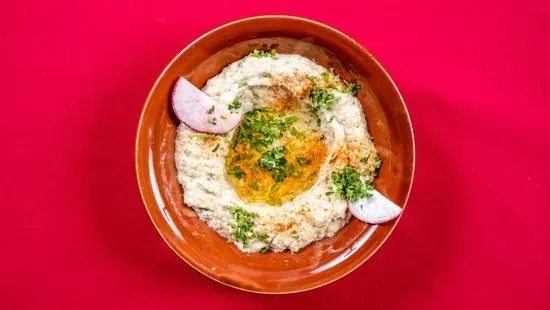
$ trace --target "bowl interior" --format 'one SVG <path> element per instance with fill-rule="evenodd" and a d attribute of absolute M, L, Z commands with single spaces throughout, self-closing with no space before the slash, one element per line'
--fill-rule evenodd
<path fill-rule="evenodd" d="M 414 163 L 414 145 L 410 121 L 403 101 L 390 78 L 369 53 L 352 39 L 327 26 L 300 18 L 277 16 L 266 16 L 237 21 L 211 31 L 188 46 L 171 62 L 155 84 L 143 110 L 136 143 L 136 169 L 143 200 L 153 222 L 164 239 L 175 252 L 194 268 L 213 279 L 234 287 L 255 292 L 274 293 L 296 292 L 314 288 L 338 279 L 360 265 L 378 249 L 396 225 L 397 221 L 371 226 L 354 219 L 335 236 L 312 244 L 298 253 L 245 254 L 229 243 L 199 219 L 195 212 L 183 203 L 183 190 L 177 181 L 174 160 L 174 143 L 178 121 L 172 113 L 170 99 L 173 85 L 179 76 L 183 76 L 199 87 L 229 64 L 243 57 L 255 49 L 276 49 L 278 53 L 300 54 L 327 68 L 333 68 L 343 79 L 362 85 L 358 97 L 367 116 L 368 127 L 383 160 L 383 164 L 375 184 L 376 189 L 399 205 L 405 206 L 412 182 Z"/>

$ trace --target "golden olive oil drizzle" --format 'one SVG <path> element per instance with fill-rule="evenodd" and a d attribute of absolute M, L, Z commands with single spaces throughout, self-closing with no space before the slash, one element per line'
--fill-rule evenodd
<path fill-rule="evenodd" d="M 317 179 L 320 169 L 326 158 L 328 151 L 323 135 L 319 129 L 316 115 L 297 103 L 295 98 L 286 95 L 278 97 L 268 108 L 262 108 L 247 112 L 243 117 L 243 122 L 235 132 L 231 146 L 225 159 L 228 178 L 241 198 L 247 202 L 265 202 L 272 205 L 278 205 L 291 200 L 314 185 Z"/>

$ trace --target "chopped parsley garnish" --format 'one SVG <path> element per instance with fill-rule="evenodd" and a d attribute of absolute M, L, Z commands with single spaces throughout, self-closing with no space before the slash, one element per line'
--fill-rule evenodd
<path fill-rule="evenodd" d="M 369 187 L 372 183 L 367 181 L 368 182 L 363 183 L 360 177 L 360 173 L 351 166 L 348 166 L 343 169 L 339 171 L 333 171 L 331 175 L 334 185 L 339 196 L 349 201 L 350 202 L 354 202 L 362 198 L 371 197 L 372 193 L 369 192 Z"/>
<path fill-rule="evenodd" d="M 209 124 L 216 125 L 216 119 L 214 116 L 213 118 L 209 118 L 208 121 Z"/>
<path fill-rule="evenodd" d="M 258 217 L 258 213 L 249 212 L 243 208 L 238 206 L 230 207 L 230 213 L 233 217 L 233 220 L 228 223 L 228 226 L 233 229 L 232 236 L 238 241 L 242 242 L 245 248 L 249 246 L 249 241 L 258 237 L 258 234 L 253 230 L 254 223 L 254 219 Z"/>
<path fill-rule="evenodd" d="M 250 53 L 250 56 L 258 58 L 266 57 L 270 57 L 274 59 L 277 59 L 278 57 L 276 50 L 274 49 L 268 52 L 269 51 L 264 51 L 255 49 L 254 51 Z"/>
<path fill-rule="evenodd" d="M 372 181 L 366 181 L 365 183 L 365 187 L 366 189 L 371 191 L 375 189 L 374 188 L 372 185 Z M 366 196 L 369 197 L 371 196 Z M 372 194 L 371 195 L 372 197 Z"/>
<path fill-rule="evenodd" d="M 290 132 L 292 136 L 296 136 L 298 133 L 295 127 L 292 127 L 290 130 Z"/>
<path fill-rule="evenodd" d="M 258 191 L 259 188 L 257 182 L 252 182 L 254 183 L 250 183 L 252 184 L 250 185 L 253 190 Z"/>
<path fill-rule="evenodd" d="M 234 166 L 230 168 L 229 174 L 234 175 L 237 179 L 241 179 L 245 177 L 246 175 L 246 173 L 242 170 L 240 166 Z"/>
<path fill-rule="evenodd" d="M 382 160 L 378 157 L 375 158 L 375 163 L 374 168 L 375 168 L 374 172 L 374 176 L 377 176 L 378 175 L 378 171 L 381 166 L 382 162 Z"/>
<path fill-rule="evenodd" d="M 295 176 L 299 176 L 299 174 L 296 170 L 294 165 L 293 164 L 289 164 L 286 168 L 286 172 L 288 175 Z"/>
<path fill-rule="evenodd" d="M 304 157 L 296 157 L 296 160 L 299 165 L 303 167 L 303 166 L 311 164 L 311 160 Z"/>
<path fill-rule="evenodd" d="M 212 151 L 212 152 L 216 152 L 220 147 L 220 144 L 217 144 L 213 150 Z"/>
<path fill-rule="evenodd" d="M 267 252 L 269 250 L 269 246 L 265 246 L 261 248 L 259 252 L 263 254 Z"/>
<path fill-rule="evenodd" d="M 232 101 L 232 103 L 228 105 L 228 107 L 231 112 L 235 112 L 238 108 L 240 108 L 242 104 L 241 103 L 241 102 L 236 99 Z"/>
<path fill-rule="evenodd" d="M 375 160 L 375 168 L 378 169 L 381 167 L 382 161 L 379 157 L 376 157 Z"/>
<path fill-rule="evenodd" d="M 335 116 L 333 115 L 332 115 L 329 120 L 329 124 L 330 123 L 334 120 Z"/>
<path fill-rule="evenodd" d="M 263 169 L 272 172 L 273 179 L 277 182 L 282 182 L 288 175 L 288 168 L 285 167 L 287 162 L 287 160 L 284 156 L 286 150 L 285 147 L 274 147 L 274 148 L 266 152 L 258 162 L 258 165 Z M 295 168 L 292 166 L 292 170 Z"/>
<path fill-rule="evenodd" d="M 321 75 L 324 81 L 328 83 L 329 79 L 329 73 L 330 72 L 326 71 L 322 73 L 321 74 Z"/>
<path fill-rule="evenodd" d="M 268 236 L 269 237 L 267 233 L 262 233 L 257 237 L 261 238 L 259 239 L 263 241 L 267 240 Z"/>
<path fill-rule="evenodd" d="M 278 123 L 277 125 L 280 130 L 283 131 L 287 130 L 289 126 L 298 121 L 298 117 L 294 116 L 291 116 Z"/>
<path fill-rule="evenodd" d="M 275 169 L 273 173 L 273 177 L 276 182 L 282 182 L 288 177 L 288 173 L 283 169 Z M 288 167 L 292 167 L 294 166 L 290 166 Z"/>
<path fill-rule="evenodd" d="M 325 193 L 326 196 L 329 196 L 335 193 L 332 191 L 328 191 L 326 192 Z"/>
<path fill-rule="evenodd" d="M 356 96 L 359 91 L 360 87 L 357 85 L 353 83 L 347 83 L 346 81 L 346 87 L 343 89 L 342 90 L 343 93 L 345 93 L 352 94 L 350 95 Z"/>
<path fill-rule="evenodd" d="M 272 78 L 272 74 L 268 73 L 264 73 L 264 77 L 268 78 Z"/>
<path fill-rule="evenodd" d="M 280 182 L 285 181 L 283 180 L 287 178 L 287 174 L 285 170 L 283 169 L 275 169 L 272 174 L 273 178 L 276 182 Z"/>
<path fill-rule="evenodd" d="M 212 114 L 214 112 L 215 108 L 215 107 L 213 104 L 210 109 L 209 109 L 207 113 L 210 114 Z"/>
<path fill-rule="evenodd" d="M 273 143 L 277 138 L 281 138 L 283 134 L 292 124 L 299 119 L 295 116 L 284 118 L 275 118 L 265 109 L 255 109 L 244 113 L 242 121 L 232 145 L 233 149 L 240 143 L 247 143 L 260 152 Z"/>
<path fill-rule="evenodd" d="M 326 90 L 320 87 L 316 87 L 313 91 L 311 91 L 310 95 L 312 102 L 308 109 L 312 112 L 317 112 L 321 109 L 331 110 L 335 99 L 334 95 Z"/>
<path fill-rule="evenodd" d="M 267 151 L 259 161 L 259 166 L 267 170 L 277 169 L 285 165 L 288 162 L 284 156 L 285 151 L 286 151 L 285 147 L 276 147 L 268 151 Z"/>
<path fill-rule="evenodd" d="M 208 134 L 190 134 L 189 137 L 204 140 L 216 140 L 216 137 L 212 135 Z"/>
<path fill-rule="evenodd" d="M 367 163 L 369 159 L 371 154 L 369 152 L 369 156 L 368 154 L 367 156 L 360 159 L 360 162 L 365 163 Z"/>

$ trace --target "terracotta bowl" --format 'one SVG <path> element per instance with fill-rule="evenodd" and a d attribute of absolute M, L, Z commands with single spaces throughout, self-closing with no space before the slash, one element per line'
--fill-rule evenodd
<path fill-rule="evenodd" d="M 171 110 L 170 96 L 175 82 L 179 76 L 183 76 L 199 87 L 229 64 L 245 56 L 255 49 L 276 49 L 278 53 L 300 54 L 327 68 L 333 68 L 343 79 L 362 85 L 358 96 L 367 117 L 369 131 L 373 136 L 383 162 L 379 177 L 375 182 L 376 189 L 399 205 L 405 207 L 412 184 L 414 168 L 414 142 L 410 119 L 404 102 L 390 76 L 367 50 L 348 36 L 330 27 L 314 21 L 290 16 L 260 16 L 232 22 L 217 28 L 200 37 L 180 52 L 161 74 L 152 89 L 143 109 L 136 138 L 136 171 L 142 198 L 150 217 L 160 234 L 173 251 L 195 269 L 214 280 L 235 288 L 258 293 L 291 293 L 313 289 L 339 279 L 359 266 L 375 253 L 388 237 L 396 225 L 397 220 L 381 225 L 369 225 L 354 219 L 333 237 L 313 243 L 297 253 L 244 254 L 201 221 L 193 210 L 183 203 L 183 190 L 177 181 L 174 160 L 174 144 L 178 122 Z"/>

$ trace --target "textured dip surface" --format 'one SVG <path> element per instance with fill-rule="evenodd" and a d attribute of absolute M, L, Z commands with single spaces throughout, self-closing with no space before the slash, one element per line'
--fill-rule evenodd
<path fill-rule="evenodd" d="M 295 252 L 313 242 L 336 234 L 350 219 L 346 197 L 339 193 L 335 173 L 349 167 L 361 172 L 360 179 L 370 185 L 380 163 L 368 132 L 364 113 L 355 94 L 354 85 L 343 81 L 329 70 L 300 55 L 288 55 L 265 52 L 255 53 L 225 67 L 221 73 L 209 80 L 202 90 L 220 104 L 229 105 L 231 112 L 242 114 L 242 122 L 236 129 L 224 135 L 209 135 L 197 133 L 183 124 L 178 126 L 175 157 L 178 179 L 184 190 L 184 202 L 196 211 L 199 217 L 213 229 L 246 252 L 284 251 L 288 249 Z"/>

